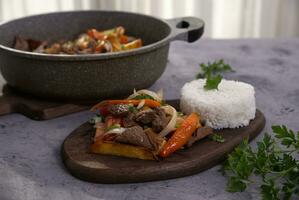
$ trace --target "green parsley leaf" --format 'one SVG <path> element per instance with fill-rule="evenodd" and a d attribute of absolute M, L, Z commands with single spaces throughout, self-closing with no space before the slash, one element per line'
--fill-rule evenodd
<path fill-rule="evenodd" d="M 230 178 L 227 185 L 227 191 L 230 192 L 241 192 L 245 190 L 247 186 L 246 185 L 242 180 L 243 179 L 241 179 L 237 177 L 230 177 Z"/>
<path fill-rule="evenodd" d="M 133 113 L 137 113 L 138 111 L 138 109 L 134 106 L 133 105 L 129 107 L 129 111 Z"/>
<path fill-rule="evenodd" d="M 179 117 L 183 117 L 185 115 L 181 112 L 177 111 L 177 116 Z"/>
<path fill-rule="evenodd" d="M 264 184 L 261 185 L 261 191 L 262 199 L 265 200 L 280 200 L 279 195 L 279 189 L 276 185 L 273 179 L 268 180 L 264 181 Z"/>
<path fill-rule="evenodd" d="M 222 79 L 223 78 L 219 75 L 218 75 L 214 77 L 208 77 L 204 86 L 205 91 L 206 90 L 209 90 L 218 89 L 218 85 L 219 85 Z"/>
<path fill-rule="evenodd" d="M 223 59 L 218 60 L 220 61 L 216 61 L 212 63 L 207 62 L 209 63 L 206 64 L 202 63 L 200 64 L 201 72 L 197 74 L 196 78 L 206 78 L 206 82 L 203 89 L 208 90 L 218 89 L 218 85 L 219 85 L 222 79 L 222 76 L 219 74 L 226 72 L 231 72 L 233 71 L 230 65 L 224 63 Z"/>
<path fill-rule="evenodd" d="M 272 130 L 276 138 L 271 137 L 269 134 L 265 134 L 262 141 L 257 142 L 257 149 L 254 150 L 249 146 L 248 141 L 245 141 L 237 147 L 235 149 L 228 157 L 222 169 L 228 177 L 227 190 L 231 192 L 237 192 L 244 191 L 251 182 L 250 177 L 254 176 L 259 179 L 257 183 L 259 183 L 261 197 L 265 200 L 277 200 L 283 197 L 283 199 L 290 199 L 294 196 L 299 195 L 299 162 L 298 157 L 294 156 L 299 154 L 298 141 L 299 143 L 299 137 L 293 131 L 283 125 L 281 126 L 272 126 Z M 283 147 L 276 145 L 280 141 Z"/>
<path fill-rule="evenodd" d="M 295 133 L 291 130 L 287 129 L 287 127 L 283 125 L 281 126 L 274 125 L 273 127 L 272 125 L 272 129 L 275 134 L 275 137 L 281 139 L 281 144 L 287 147 L 289 147 L 291 146 L 298 150 L 299 150 L 299 132 L 298 132 L 296 137 Z"/>
<path fill-rule="evenodd" d="M 224 143 L 225 141 L 225 139 L 223 138 L 224 137 L 216 133 L 215 133 L 211 135 L 211 139 L 214 141 L 221 143 Z"/>
<path fill-rule="evenodd" d="M 175 126 L 176 130 L 178 128 L 183 124 L 181 123 L 177 123 Z"/>
<path fill-rule="evenodd" d="M 220 74 L 226 72 L 234 72 L 234 71 L 229 64 L 225 64 L 223 59 L 221 59 L 212 63 L 208 62 L 207 64 L 203 63 L 200 64 L 201 72 L 196 75 L 197 80 L 198 79 L 201 78 L 205 78 L 209 75 L 215 75 Z"/>

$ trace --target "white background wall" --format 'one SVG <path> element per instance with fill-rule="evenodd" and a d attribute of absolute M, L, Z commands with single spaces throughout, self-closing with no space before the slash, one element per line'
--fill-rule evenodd
<path fill-rule="evenodd" d="M 0 21 L 7 20 L 28 15 L 40 13 L 67 10 L 98 9 L 121 10 L 148 14 L 164 18 L 170 18 L 190 15 L 199 17 L 204 19 L 206 23 L 205 37 L 216 38 L 271 37 L 299 37 L 299 0 L 0 0 Z"/>

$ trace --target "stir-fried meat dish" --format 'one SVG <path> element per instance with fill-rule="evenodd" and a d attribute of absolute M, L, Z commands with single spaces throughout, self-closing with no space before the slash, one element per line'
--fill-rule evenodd
<path fill-rule="evenodd" d="M 119 156 L 150 160 L 168 157 L 174 152 L 184 147 L 190 147 L 197 141 L 213 133 L 212 129 L 201 124 L 200 116 L 196 113 L 192 113 L 189 115 L 185 115 L 179 112 L 173 107 L 164 103 L 163 98 L 163 94 L 161 91 L 157 93 L 147 90 L 136 91 L 126 99 L 122 100 L 106 100 L 99 103 L 92 108 L 92 111 L 97 112 L 97 116 L 93 118 L 95 133 L 91 147 L 91 152 L 95 153 Z"/>
<path fill-rule="evenodd" d="M 40 41 L 32 39 L 28 39 L 18 36 L 15 37 L 14 48 L 20 50 L 34 52 L 38 53 L 53 54 L 95 54 L 111 52 L 115 52 L 124 51 L 141 47 L 142 43 L 141 39 L 138 39 L 131 36 L 125 35 L 125 28 L 121 26 L 115 28 L 107 30 L 101 31 L 94 29 L 90 29 L 85 32 L 87 33 L 80 34 L 75 40 L 61 41 L 55 42 L 50 44 L 46 41 Z"/>

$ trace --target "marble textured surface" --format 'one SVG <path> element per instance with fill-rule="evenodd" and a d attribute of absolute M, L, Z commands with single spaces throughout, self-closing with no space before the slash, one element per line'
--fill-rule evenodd
<path fill-rule="evenodd" d="M 259 199 L 259 192 L 256 186 L 250 187 L 246 192 L 233 194 L 225 191 L 226 179 L 218 172 L 219 166 L 193 176 L 170 180 L 135 184 L 126 184 L 112 185 L 94 184 L 81 181 L 71 176 L 63 166 L 60 156 L 60 147 L 64 139 L 71 131 L 84 122 L 92 115 L 88 112 L 83 112 L 47 121 L 33 121 L 18 114 L 13 114 L 0 117 L 0 200 L 37 200 L 42 199 L 46 200 L 55 199 L 63 200 L 128 199 L 132 200 L 155 199 L 162 199 L 177 200 L 181 199 L 202 200 L 211 199 L 216 200 L 237 199 Z M 299 76 L 299 39 L 262 39 L 256 40 L 250 39 L 242 40 L 201 40 L 192 44 L 177 42 L 173 43 L 170 50 L 168 66 L 162 77 L 153 85 L 152 89 L 164 88 L 166 97 L 170 99 L 179 97 L 180 89 L 185 82 L 193 79 L 199 68 L 197 63 L 211 61 L 222 58 L 234 68 L 237 72 L 225 75 L 226 78 L 244 81 L 253 84 L 256 90 L 257 107 L 265 114 L 267 122 L 264 132 L 270 131 L 271 124 L 285 124 L 295 130 L 299 130 L 299 88 L 298 84 Z M 261 139 L 261 134 L 256 140 Z"/>

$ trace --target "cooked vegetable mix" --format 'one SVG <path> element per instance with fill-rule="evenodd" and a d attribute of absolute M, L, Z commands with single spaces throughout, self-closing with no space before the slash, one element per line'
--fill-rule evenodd
<path fill-rule="evenodd" d="M 196 129 L 200 127 L 200 119 L 197 113 L 191 113 L 182 123 L 181 125 L 174 133 L 163 148 L 159 155 L 162 157 L 167 157 L 172 153 L 184 146 L 190 139 L 192 137 L 193 131 L 194 133 Z"/>
<path fill-rule="evenodd" d="M 26 39 L 19 36 L 15 36 L 15 41 L 14 48 L 19 50 L 35 52 L 39 53 L 52 54 L 97 54 L 102 53 L 124 51 L 134 49 L 142 46 L 142 40 L 126 35 L 125 34 L 125 28 L 121 26 L 112 29 L 101 31 L 94 29 L 90 29 L 85 32 L 87 33 L 80 34 L 75 40 L 61 41 L 50 44 L 46 41 L 41 41 L 30 39 Z"/>
<path fill-rule="evenodd" d="M 91 152 L 95 153 L 126 157 L 149 160 L 163 158 L 165 158 L 185 146 L 189 147 L 197 141 L 212 133 L 212 129 L 201 124 L 200 116 L 196 113 L 192 113 L 189 115 L 185 115 L 181 112 L 177 112 L 175 108 L 169 105 L 163 103 L 163 91 L 155 92 L 147 90 L 134 91 L 134 93 L 124 100 L 106 100 L 99 103 L 92 107 L 92 112 L 97 112 L 97 116 L 90 122 L 94 122 L 95 133 L 91 147 Z"/>

